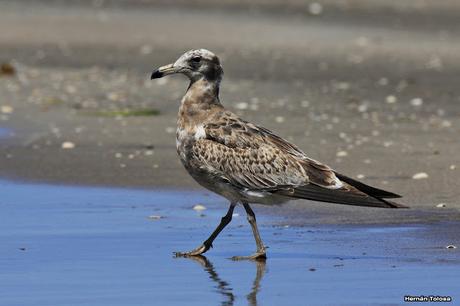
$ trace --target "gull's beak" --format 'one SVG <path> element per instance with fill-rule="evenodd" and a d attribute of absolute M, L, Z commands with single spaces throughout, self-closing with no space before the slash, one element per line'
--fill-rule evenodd
<path fill-rule="evenodd" d="M 174 64 L 171 64 L 163 66 L 152 72 L 151 79 L 155 79 L 160 78 L 164 76 L 178 72 L 178 70 L 175 66 L 174 68 Z"/>

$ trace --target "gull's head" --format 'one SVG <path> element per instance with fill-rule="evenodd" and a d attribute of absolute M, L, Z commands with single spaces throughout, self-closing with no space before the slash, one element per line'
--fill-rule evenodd
<path fill-rule="evenodd" d="M 162 77 L 171 74 L 180 73 L 185 75 L 193 82 L 203 78 L 210 81 L 220 82 L 223 72 L 220 62 L 217 56 L 209 50 L 203 49 L 197 49 L 195 50 L 191 50 L 185 53 L 177 59 L 174 63 L 163 66 L 152 72 L 151 79 L 161 78 Z"/>

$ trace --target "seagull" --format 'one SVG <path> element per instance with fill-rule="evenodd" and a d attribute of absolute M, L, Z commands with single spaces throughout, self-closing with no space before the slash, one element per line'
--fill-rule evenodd
<path fill-rule="evenodd" d="M 266 259 L 266 247 L 263 243 L 256 222 L 256 217 L 249 203 L 270 205 L 281 204 L 294 199 L 303 199 L 349 205 L 386 208 L 407 208 L 388 199 L 402 197 L 397 194 L 372 187 L 335 171 L 330 167 L 309 157 L 298 147 L 265 128 L 242 119 L 222 105 L 218 95 L 223 73 L 219 58 L 209 50 L 197 49 L 186 52 L 173 63 L 156 69 L 151 75 L 151 79 L 161 78 L 167 75 L 179 73 L 185 75 L 191 82 L 181 102 L 178 113 L 176 137 L 176 149 L 182 163 L 190 175 L 202 186 L 226 198 L 230 203 L 229 209 L 217 227 L 205 241 L 197 248 L 188 252 L 176 252 L 175 255 L 185 257 L 201 255 L 210 249 L 217 236 L 231 221 L 234 209 L 237 204 L 242 204 L 246 212 L 248 221 L 252 229 L 257 249 L 255 253 L 249 256 L 236 256 L 232 259 Z"/>

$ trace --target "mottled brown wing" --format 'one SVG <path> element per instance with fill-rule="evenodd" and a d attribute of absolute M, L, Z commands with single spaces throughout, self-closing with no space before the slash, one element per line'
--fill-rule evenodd
<path fill-rule="evenodd" d="M 335 175 L 334 171 L 328 166 L 309 158 L 296 146 L 283 139 L 267 129 L 242 120 L 233 113 L 226 111 L 210 124 L 205 125 L 206 137 L 229 148 L 249 149 L 258 150 L 262 148 L 291 161 L 297 165 L 301 166 L 301 171 L 306 183 L 312 183 L 327 188 L 336 188 L 340 182 Z M 283 174 L 288 175 L 288 173 Z"/>
<path fill-rule="evenodd" d="M 275 190 L 292 186 L 296 186 L 307 184 L 308 180 L 303 170 L 302 166 L 289 156 L 281 152 L 277 149 L 266 145 L 259 145 L 257 149 L 252 146 L 240 147 L 230 147 L 224 144 L 208 139 L 199 139 L 193 144 L 192 149 L 193 157 L 201 167 L 226 180 L 236 186 L 246 188 L 250 190 Z"/>
<path fill-rule="evenodd" d="M 402 205 L 381 199 L 385 197 L 393 197 L 397 195 L 366 185 L 334 172 L 330 167 L 308 157 L 298 148 L 265 128 L 253 125 L 240 119 L 230 112 L 226 112 L 217 120 L 204 126 L 206 138 L 198 140 L 193 147 L 193 153 L 200 163 L 231 183 L 252 190 L 264 189 L 284 196 L 351 205 L 381 207 L 403 207 Z"/>
<path fill-rule="evenodd" d="M 402 205 L 384 200 L 383 197 L 396 197 L 397 195 L 366 185 L 334 172 L 330 167 L 308 157 L 299 148 L 276 135 L 269 130 L 252 124 L 242 120 L 230 112 L 224 112 L 219 118 L 204 126 L 206 138 L 197 141 L 194 146 L 194 155 L 199 161 L 217 174 L 236 185 L 253 190 L 263 189 L 290 197 L 352 205 L 380 207 L 402 207 Z"/>
<path fill-rule="evenodd" d="M 231 173 L 234 181 L 250 189 L 267 188 L 274 189 L 278 186 L 284 189 L 288 186 L 297 186 L 312 183 L 328 188 L 336 188 L 340 182 L 336 177 L 332 169 L 327 166 L 308 158 L 300 149 L 268 130 L 240 119 L 233 113 L 227 111 L 221 114 L 210 123 L 204 126 L 207 141 L 206 145 L 216 151 L 216 159 L 220 159 L 216 168 L 226 174 Z M 203 146 L 204 142 L 196 145 Z M 208 160 L 207 163 L 214 162 Z"/>

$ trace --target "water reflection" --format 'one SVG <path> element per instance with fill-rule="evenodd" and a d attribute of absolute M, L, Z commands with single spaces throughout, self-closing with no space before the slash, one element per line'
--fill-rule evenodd
<path fill-rule="evenodd" d="M 186 257 L 200 264 L 203 268 L 209 275 L 210 279 L 218 285 L 216 287 L 218 292 L 224 297 L 224 301 L 220 304 L 223 306 L 230 306 L 234 305 L 235 297 L 233 290 L 230 286 L 229 283 L 222 279 L 221 279 L 219 275 L 215 269 L 213 264 L 204 256 L 200 255 L 201 256 Z M 252 261 L 256 266 L 256 273 L 250 292 L 246 296 L 249 305 L 254 306 L 258 306 L 257 299 L 257 295 L 260 290 L 261 281 L 265 273 L 266 268 L 266 264 L 265 260 L 258 260 Z"/>

